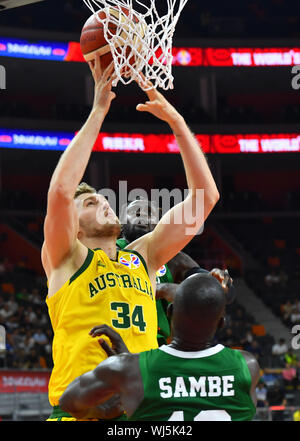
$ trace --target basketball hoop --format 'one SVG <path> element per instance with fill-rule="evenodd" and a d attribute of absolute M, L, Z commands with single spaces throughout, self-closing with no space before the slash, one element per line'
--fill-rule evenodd
<path fill-rule="evenodd" d="M 165 90 L 174 88 L 173 84 L 174 78 L 172 74 L 172 55 L 173 37 L 177 23 L 182 11 L 188 0 L 83 0 L 86 5 L 103 25 L 105 38 L 109 45 L 113 57 L 117 79 L 113 84 L 115 87 L 119 80 L 126 85 L 136 80 L 144 91 L 159 87 Z M 112 34 L 110 29 L 112 22 L 118 30 Z M 104 11 L 104 19 L 98 19 L 99 10 Z M 148 85 L 150 80 L 153 85 Z M 112 12 L 117 10 L 117 14 Z"/>

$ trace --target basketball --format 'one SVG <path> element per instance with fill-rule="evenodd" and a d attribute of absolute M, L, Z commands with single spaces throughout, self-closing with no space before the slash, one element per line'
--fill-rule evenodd
<path fill-rule="evenodd" d="M 105 34 L 105 28 L 103 22 L 107 17 L 107 11 L 101 9 L 97 14 L 93 14 L 85 23 L 82 29 L 80 40 L 81 51 L 84 57 L 87 62 L 94 60 L 96 55 L 100 56 L 101 66 L 103 70 L 114 60 L 110 48 L 109 43 L 106 39 Z M 126 22 L 129 12 L 127 8 L 123 7 L 121 14 L 117 8 L 109 7 L 109 17 L 114 17 L 108 21 L 108 33 L 111 38 L 117 35 L 117 37 L 114 41 L 115 47 L 120 48 L 120 54 L 121 52 L 129 29 Z M 139 23 L 138 18 L 133 14 L 132 19 L 135 24 Z M 134 56 L 130 55 L 129 64 L 133 64 L 135 60 Z M 129 56 L 131 51 L 130 47 L 126 47 L 125 54 Z M 123 29 L 121 28 L 115 23 L 124 23 Z M 142 29 L 138 30 L 142 34 Z"/>

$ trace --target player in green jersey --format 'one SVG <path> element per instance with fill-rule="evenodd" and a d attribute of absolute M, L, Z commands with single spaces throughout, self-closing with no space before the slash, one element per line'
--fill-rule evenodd
<path fill-rule="evenodd" d="M 197 273 L 208 273 L 208 271 L 202 268 L 189 256 L 186 253 L 180 252 L 158 270 L 156 274 L 156 301 L 158 324 L 158 332 L 157 337 L 159 346 L 167 343 L 170 336 L 170 324 L 167 315 L 167 306 L 173 301 L 177 286 L 181 282 L 190 275 Z M 117 240 L 117 245 L 121 250 L 140 237 L 153 231 L 158 222 L 160 217 L 158 208 L 155 203 L 145 199 L 137 199 L 130 202 L 123 210 L 122 216 L 124 223 L 122 227 L 122 237 Z M 227 303 L 231 303 L 234 299 L 235 293 L 232 280 L 229 275 L 228 271 L 214 268 L 211 272 L 221 283 L 227 296 Z"/>
<path fill-rule="evenodd" d="M 172 340 L 170 345 L 165 345 L 157 349 L 137 354 L 126 353 L 119 336 L 111 329 L 101 326 L 92 330 L 92 335 L 96 337 L 103 334 L 108 335 L 113 343 L 112 350 L 107 346 L 107 353 L 124 352 L 118 355 L 113 355 L 103 362 L 95 369 L 74 380 L 65 391 L 60 401 L 60 406 L 66 411 L 78 418 L 82 418 L 90 407 L 96 406 L 116 394 L 120 395 L 121 403 L 131 421 L 212 421 L 227 420 L 240 421 L 251 420 L 255 414 L 256 398 L 255 390 L 259 379 L 259 366 L 255 356 L 245 351 L 234 350 L 221 345 L 212 343 L 217 330 L 224 325 L 226 305 L 226 297 L 220 283 L 210 274 L 196 274 L 189 277 L 178 287 L 174 301 L 168 310 L 172 316 Z"/>
<path fill-rule="evenodd" d="M 120 249 L 124 249 L 128 245 L 144 235 L 153 231 L 159 220 L 159 211 L 155 204 L 147 200 L 142 200 L 138 199 L 133 201 L 125 208 L 125 212 L 122 214 L 124 218 L 124 223 L 122 227 L 122 238 L 118 239 L 117 245 Z M 160 295 L 160 287 L 164 284 L 174 285 L 174 280 L 172 274 L 167 264 L 159 269 L 156 274 L 156 302 L 158 325 L 158 329 L 157 338 L 159 346 L 166 343 L 168 338 L 170 335 L 170 325 L 166 313 L 169 302 L 165 297 L 167 295 Z"/>

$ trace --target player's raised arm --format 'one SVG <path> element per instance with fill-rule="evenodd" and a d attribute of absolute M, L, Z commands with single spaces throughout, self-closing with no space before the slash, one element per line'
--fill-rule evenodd
<path fill-rule="evenodd" d="M 186 245 L 197 233 L 219 199 L 219 193 L 209 167 L 205 156 L 199 144 L 187 125 L 184 119 L 170 103 L 156 89 L 152 89 L 147 92 L 149 100 L 144 104 L 139 104 L 136 110 L 148 112 L 160 119 L 168 123 L 176 138 L 179 146 L 184 165 L 189 191 L 188 195 L 182 203 L 178 204 L 165 214 L 157 225 L 153 232 L 147 235 L 148 262 L 156 269 L 167 262 L 186 246 Z"/>
<path fill-rule="evenodd" d="M 86 122 L 62 155 L 53 174 L 48 192 L 47 213 L 44 225 L 44 234 L 45 240 L 42 252 L 42 258 L 45 270 L 48 277 L 51 269 L 58 268 L 63 261 L 71 255 L 75 248 L 77 243 L 78 219 L 74 202 L 74 194 L 84 174 L 94 145 L 105 117 L 115 96 L 111 90 L 113 77 L 113 65 L 111 65 L 102 73 L 99 57 L 94 65 L 90 65 L 95 82 L 95 90 L 93 108 Z"/>

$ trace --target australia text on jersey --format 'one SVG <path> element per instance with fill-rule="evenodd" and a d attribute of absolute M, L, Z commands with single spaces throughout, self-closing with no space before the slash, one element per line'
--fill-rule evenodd
<path fill-rule="evenodd" d="M 127 274 L 119 274 L 111 272 L 107 272 L 109 273 L 102 274 L 98 276 L 92 281 L 89 282 L 89 293 L 91 298 L 98 294 L 99 292 L 103 292 L 106 288 L 116 288 L 135 289 L 140 292 L 149 295 L 153 301 L 153 293 L 151 285 L 146 280 L 139 277 Z"/>

